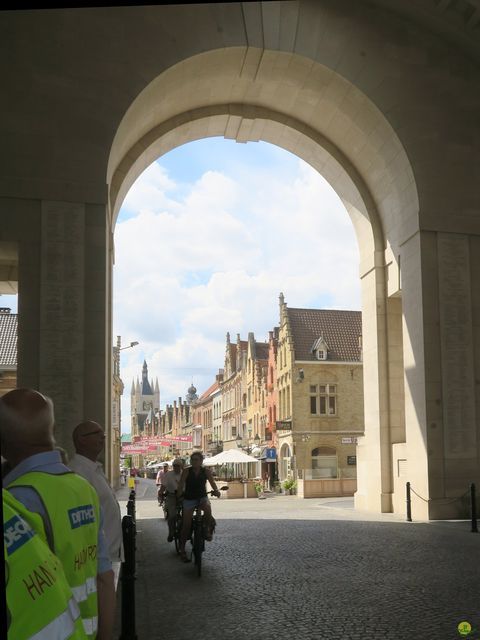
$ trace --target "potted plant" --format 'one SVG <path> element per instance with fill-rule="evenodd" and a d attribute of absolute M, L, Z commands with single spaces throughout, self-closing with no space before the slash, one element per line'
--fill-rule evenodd
<path fill-rule="evenodd" d="M 295 490 L 297 485 L 296 481 L 292 477 L 288 476 L 283 482 L 282 484 L 286 494 L 289 495 Z"/>
<path fill-rule="evenodd" d="M 254 487 L 258 497 L 260 498 L 263 494 L 263 486 L 261 482 L 257 481 L 254 483 Z"/>

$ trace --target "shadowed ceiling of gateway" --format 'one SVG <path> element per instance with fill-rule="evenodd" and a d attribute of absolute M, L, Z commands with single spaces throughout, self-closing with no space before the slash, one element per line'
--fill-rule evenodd
<path fill-rule="evenodd" d="M 470 53 L 480 63 L 480 0 L 367 0 L 365 4 L 376 5 L 379 9 L 392 11 L 411 21 L 417 22 L 433 32 L 449 39 L 454 43 Z M 127 7 L 132 6 L 132 2 L 125 1 L 111 2 L 106 1 L 80 4 L 73 2 L 68 2 L 50 4 L 45 2 L 41 4 L 42 9 L 97 7 Z M 11 5 L 8 2 L 2 6 L 2 10 L 39 9 L 39 4 L 25 2 L 18 2 Z M 165 1 L 161 4 L 181 5 L 206 4 L 201 0 L 194 0 L 190 2 Z M 158 6 L 158 2 L 142 2 L 142 6 Z M 238 4 L 237 0 L 224 0 L 223 4 Z M 248 0 L 242 4 L 253 3 L 258 0 Z"/>
<path fill-rule="evenodd" d="M 410 20 L 417 22 L 432 31 L 447 38 L 457 46 L 461 47 L 480 62 L 480 0 L 373 0 L 369 3 L 385 9 L 392 10 Z"/>

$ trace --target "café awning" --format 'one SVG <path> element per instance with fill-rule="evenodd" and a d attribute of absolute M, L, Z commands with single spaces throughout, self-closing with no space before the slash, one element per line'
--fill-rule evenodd
<path fill-rule="evenodd" d="M 204 460 L 204 466 L 213 466 L 227 464 L 240 464 L 245 463 L 258 462 L 257 458 L 253 457 L 238 449 L 229 449 L 218 454 L 208 459 Z"/>

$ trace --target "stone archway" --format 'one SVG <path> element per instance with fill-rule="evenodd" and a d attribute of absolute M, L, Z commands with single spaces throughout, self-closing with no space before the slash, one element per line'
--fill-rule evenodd
<path fill-rule="evenodd" d="M 392 0 L 359 1 L 296 0 L 289 2 L 222 3 L 24 12 L 3 12 L 0 19 L 4 49 L 2 79 L 7 100 L 0 105 L 0 260 L 4 243 L 18 245 L 19 320 L 18 382 L 50 394 L 55 402 L 60 443 L 68 448 L 72 425 L 86 417 L 110 423 L 112 236 L 116 211 L 126 189 L 147 162 L 185 141 L 216 134 L 242 141 L 264 139 L 292 151 L 317 168 L 329 180 L 345 202 L 360 240 L 364 323 L 364 357 L 368 386 L 365 402 L 368 430 L 358 449 L 357 505 L 376 510 L 398 508 L 402 481 L 408 477 L 417 492 L 430 500 L 415 505 L 416 517 L 450 517 L 459 513 L 451 499 L 463 494 L 470 481 L 480 482 L 480 398 L 478 390 L 480 363 L 480 293 L 474 284 L 480 277 L 480 212 L 478 178 L 480 88 L 478 18 L 473 1 L 426 6 Z"/>
<path fill-rule="evenodd" d="M 390 388 L 403 389 L 402 372 L 389 367 L 389 360 L 402 361 L 401 308 L 399 269 L 399 221 L 407 212 L 410 217 L 418 215 L 418 202 L 412 170 L 398 137 L 375 105 L 354 86 L 322 65 L 297 55 L 237 47 L 230 50 L 212 51 L 192 57 L 176 65 L 154 80 L 134 101 L 120 124 L 112 146 L 108 170 L 110 218 L 114 224 L 121 202 L 135 179 L 153 160 L 177 146 L 202 137 L 221 136 L 241 142 L 263 140 L 285 148 L 311 164 L 331 183 L 344 203 L 355 229 L 360 251 L 364 326 L 363 342 L 366 389 L 366 421 L 369 426 L 363 446 L 367 448 L 368 472 L 364 469 L 357 497 L 358 505 L 388 511 L 393 508 L 392 456 L 392 412 L 382 412 L 381 406 L 394 407 L 398 424 L 393 425 L 404 435 L 403 394 L 392 399 Z M 372 146 L 376 139 L 383 139 L 383 147 L 375 153 Z M 322 97 L 326 86 L 329 90 L 329 102 Z M 389 185 L 389 199 L 385 202 L 385 184 Z M 336 117 L 344 126 L 331 126 Z"/>

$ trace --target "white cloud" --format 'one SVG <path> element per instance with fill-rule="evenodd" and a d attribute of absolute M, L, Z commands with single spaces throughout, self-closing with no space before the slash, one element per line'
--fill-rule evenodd
<path fill-rule="evenodd" d="M 339 199 L 322 177 L 306 163 L 299 161 L 297 171 L 290 181 L 278 178 L 274 167 L 250 170 L 246 167 L 236 176 L 208 170 L 194 184 L 180 186 L 157 163 L 151 166 L 130 190 L 126 204 L 130 213 L 137 208 L 139 214 L 117 223 L 115 238 L 116 252 L 114 308 L 115 333 L 124 336 L 124 341 L 139 340 L 140 347 L 122 353 L 122 376 L 126 384 L 123 430 L 128 430 L 129 395 L 132 376 L 140 375 L 143 358 L 147 359 L 150 375 L 159 377 L 162 405 L 184 395 L 192 379 L 200 394 L 211 384 L 218 369 L 224 367 L 225 333 L 246 335 L 251 330 L 261 342 L 278 322 L 278 294 L 283 291 L 289 307 L 359 308 L 358 253 L 353 228 Z M 177 194 L 173 200 L 167 194 Z"/>
<path fill-rule="evenodd" d="M 176 183 L 169 178 L 165 169 L 157 163 L 152 163 L 132 186 L 128 192 L 123 203 L 122 208 L 135 214 L 146 209 L 161 209 L 165 207 L 175 210 L 177 202 L 174 200 L 167 198 L 167 192 L 174 191 L 177 187 Z"/>

